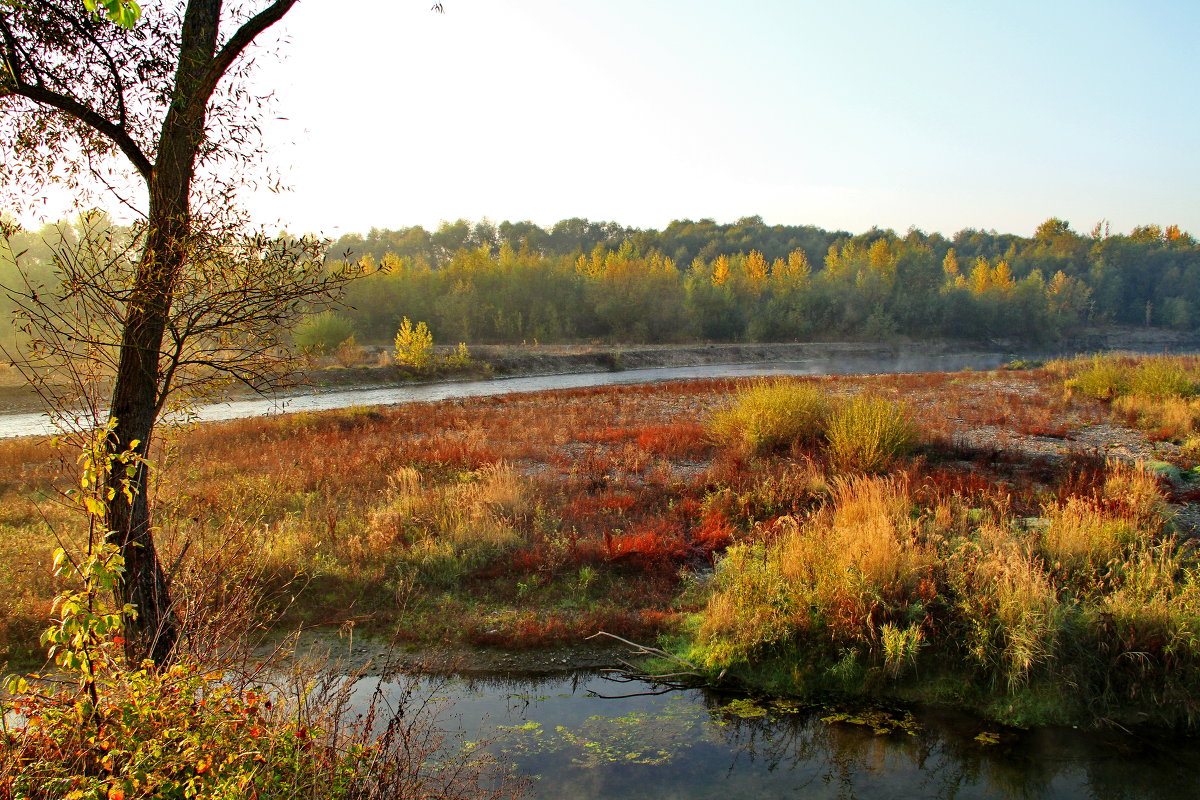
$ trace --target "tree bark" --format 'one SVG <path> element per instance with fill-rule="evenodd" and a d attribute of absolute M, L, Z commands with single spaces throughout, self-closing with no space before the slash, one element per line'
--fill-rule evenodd
<path fill-rule="evenodd" d="M 110 454 L 125 451 L 136 441 L 135 452 L 144 458 L 149 452 L 152 434 L 160 409 L 160 354 L 173 298 L 173 292 L 186 259 L 191 231 L 190 194 L 197 155 L 204 136 L 207 103 L 212 90 L 209 78 L 216 47 L 222 0 L 189 0 L 183 21 L 180 54 L 175 79 L 175 90 L 159 136 L 158 151 L 149 182 L 148 229 L 125 322 L 110 411 L 117 424 L 107 443 Z M 148 469 L 141 464 L 130 487 L 132 497 L 122 490 L 123 474 L 110 475 L 110 488 L 117 490 L 108 504 L 106 520 L 110 538 L 121 550 L 126 569 L 117 601 L 133 604 L 138 612 L 126 636 L 126 656 L 133 664 L 147 658 L 161 664 L 168 660 L 179 638 L 180 626 L 171 604 L 170 588 L 156 552 L 150 518 Z"/>

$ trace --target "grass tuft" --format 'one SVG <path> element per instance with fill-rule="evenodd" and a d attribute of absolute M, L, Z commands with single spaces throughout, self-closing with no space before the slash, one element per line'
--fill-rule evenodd
<path fill-rule="evenodd" d="M 756 454 L 790 446 L 794 443 L 815 444 L 822 438 L 830 407 L 823 393 L 815 386 L 793 380 L 759 380 L 737 392 L 727 407 L 713 414 L 708 427 L 710 436 L 718 443 L 733 447 L 747 453 Z"/>
<path fill-rule="evenodd" d="M 861 393 L 839 407 L 831 416 L 827 433 L 829 455 L 832 462 L 841 469 L 875 472 L 885 469 L 911 448 L 915 435 L 915 429 L 907 409 L 903 405 Z"/>

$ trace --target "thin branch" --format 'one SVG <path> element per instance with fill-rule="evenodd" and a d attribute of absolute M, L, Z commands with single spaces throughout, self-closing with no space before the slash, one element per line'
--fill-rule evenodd
<path fill-rule="evenodd" d="M 52 4 L 45 4 L 51 13 L 63 20 L 85 38 L 89 40 L 100 53 L 108 66 L 108 70 L 112 76 L 118 109 L 118 117 L 120 126 L 124 127 L 127 122 L 127 113 L 124 96 L 124 83 L 121 77 L 114 58 L 95 36 L 91 30 L 76 17 L 65 14 L 58 8 Z"/>
<path fill-rule="evenodd" d="M 639 644 L 602 630 L 584 639 L 588 640 L 603 636 L 608 637 L 624 644 L 633 649 L 635 655 L 652 655 L 690 669 L 695 677 L 703 677 L 698 666 L 684 659 L 657 648 Z"/>
<path fill-rule="evenodd" d="M 297 0 L 276 0 L 272 4 L 245 22 L 217 53 L 196 92 L 192 94 L 191 105 L 206 104 L 213 93 L 224 74 L 243 51 L 262 32 L 283 18 Z M 197 113 L 199 109 L 192 107 L 188 110 Z"/>

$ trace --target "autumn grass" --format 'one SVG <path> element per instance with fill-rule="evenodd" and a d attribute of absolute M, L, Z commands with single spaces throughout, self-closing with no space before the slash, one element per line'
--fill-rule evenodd
<path fill-rule="evenodd" d="M 797 444 L 815 444 L 823 439 L 830 406 L 828 399 L 817 387 L 792 380 L 760 380 L 738 391 L 731 400 L 729 406 L 712 415 L 708 427 L 710 435 L 719 443 L 737 447 L 751 455 Z"/>
<path fill-rule="evenodd" d="M 1100 492 L 1050 504 L 1041 518 L 1022 518 L 968 506 L 960 498 L 921 509 L 906 484 L 893 477 L 838 478 L 824 505 L 807 515 L 780 517 L 757 539 L 734 545 L 718 564 L 712 595 L 691 621 L 693 641 L 687 655 L 715 671 L 768 678 L 776 690 L 863 693 L 947 701 L 947 687 L 957 682 L 954 699 L 1018 724 L 1149 717 L 1166 724 L 1195 726 L 1200 658 L 1200 568 L 1192 551 L 1181 548 L 1169 524 L 1157 481 L 1140 467 L 1112 462 Z M 1059 703 L 1046 705 L 1045 697 L 1061 691 Z"/>
<path fill-rule="evenodd" d="M 788 381 L 705 381 L 584 389 L 246 420 L 202 426 L 173 435 L 160 460 L 156 510 L 164 561 L 181 560 L 177 578 L 190 615 L 264 614 L 286 625 L 349 625 L 418 648 L 434 645 L 543 648 L 572 643 L 600 629 L 648 642 L 667 634 L 716 673 L 791 693 L 830 691 L 926 699 L 968 706 L 1010 721 L 1088 721 L 1145 710 L 1161 722 L 1187 724 L 1194 702 L 1195 556 L 1174 537 L 1158 477 L 1139 468 L 1080 454 L 1055 460 L 1029 457 L 1014 448 L 1021 436 L 1059 434 L 1064 448 L 1083 426 L 1113 419 L 1114 403 L 1061 391 L 1065 373 L 1051 367 L 1003 373 L 802 378 Z M 10 534 L 9 571 L 0 570 L 9 657 L 19 656 L 57 587 L 33 578 L 57 535 L 70 536 L 70 520 L 30 495 L 49 497 L 57 475 L 52 454 L 26 442 L 0 443 L 0 522 Z M 964 436 L 980 430 L 996 431 L 995 445 L 973 446 Z M 748 440 L 733 419 L 771 422 Z M 252 612 L 237 587 L 251 587 L 262 607 Z M 793 427 L 788 411 L 820 409 Z M 1180 469 L 1196 463 L 1175 454 Z"/>
<path fill-rule="evenodd" d="M 878 472 L 890 466 L 911 448 L 916 433 L 908 411 L 903 405 L 881 398 L 860 394 L 841 405 L 831 416 L 827 432 L 829 457 L 841 469 L 868 472 Z"/>
<path fill-rule="evenodd" d="M 1115 416 L 1152 434 L 1157 439 L 1170 439 L 1185 443 L 1195 438 L 1200 426 L 1200 400 L 1196 396 L 1200 388 L 1200 359 L 1195 356 L 1169 356 L 1137 357 L 1119 354 L 1110 354 L 1056 361 L 1046 366 L 1047 371 L 1060 379 L 1067 396 L 1079 395 L 1107 402 Z M 1195 450 L 1200 450 L 1200 441 L 1189 445 Z"/>

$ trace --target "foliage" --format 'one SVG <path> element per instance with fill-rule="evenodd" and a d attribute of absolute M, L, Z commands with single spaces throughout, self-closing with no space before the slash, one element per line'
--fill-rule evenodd
<path fill-rule="evenodd" d="M 817 387 L 794 380 L 760 380 L 735 392 L 727 407 L 714 413 L 708 423 L 708 431 L 715 441 L 752 453 L 760 453 L 797 443 L 812 444 L 822 439 L 829 412 L 829 403 Z"/>
<path fill-rule="evenodd" d="M 354 335 L 354 329 L 351 322 L 336 312 L 326 310 L 306 318 L 296 328 L 293 334 L 293 340 L 298 347 L 309 352 L 332 352 Z"/>
<path fill-rule="evenodd" d="M 912 445 L 915 433 L 909 413 L 903 405 L 863 393 L 842 404 L 832 412 L 827 430 L 828 452 L 833 462 L 843 469 L 876 472 L 888 467 Z"/>
<path fill-rule="evenodd" d="M 418 322 L 414 327 L 407 317 L 404 317 L 394 340 L 395 350 L 395 360 L 397 364 L 409 367 L 418 372 L 424 372 L 430 367 L 433 361 L 433 338 L 425 322 Z"/>
<path fill-rule="evenodd" d="M 82 0 L 84 7 L 98 15 L 103 11 L 104 15 L 115 24 L 123 28 L 132 28 L 137 22 L 141 15 L 141 7 L 133 0 Z"/>

